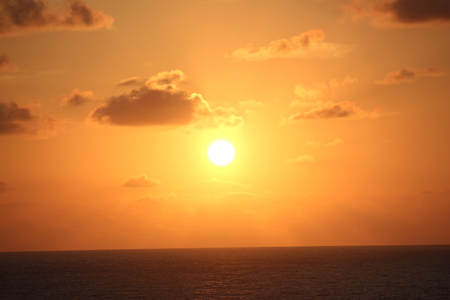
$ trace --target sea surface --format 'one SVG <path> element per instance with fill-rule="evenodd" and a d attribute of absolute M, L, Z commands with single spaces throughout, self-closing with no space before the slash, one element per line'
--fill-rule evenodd
<path fill-rule="evenodd" d="M 128 250 L 37 252 L 0 253 L 0 299 L 222 299 L 411 299 L 450 299 L 450 246 L 368 246 L 362 247 L 316 247 L 176 249 Z"/>

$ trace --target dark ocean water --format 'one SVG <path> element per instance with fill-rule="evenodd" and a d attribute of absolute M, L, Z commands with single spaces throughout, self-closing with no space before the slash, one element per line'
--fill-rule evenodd
<path fill-rule="evenodd" d="M 137 250 L 0 253 L 0 299 L 214 299 L 450 299 L 450 246 L 383 246 L 379 247 L 322 247 L 193 249 Z"/>

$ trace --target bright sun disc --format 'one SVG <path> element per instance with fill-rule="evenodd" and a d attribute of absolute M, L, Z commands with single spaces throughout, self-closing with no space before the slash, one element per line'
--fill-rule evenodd
<path fill-rule="evenodd" d="M 230 142 L 223 140 L 219 140 L 214 142 L 209 146 L 208 152 L 208 156 L 212 163 L 213 163 L 219 166 L 223 166 L 228 164 L 232 162 L 235 156 L 235 150 L 233 146 Z"/>

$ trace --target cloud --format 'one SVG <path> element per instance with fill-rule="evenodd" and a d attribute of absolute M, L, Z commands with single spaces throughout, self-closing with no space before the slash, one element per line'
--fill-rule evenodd
<path fill-rule="evenodd" d="M 10 72 L 10 73 L 18 71 L 18 67 L 12 62 L 9 56 L 5 54 L 1 54 L 0 57 L 0 72 Z M 1 23 L 1 19 L 0 21 Z"/>
<path fill-rule="evenodd" d="M 437 26 L 450 24 L 450 2 L 446 0 L 351 0 L 341 8 L 350 14 L 353 19 L 358 19 L 369 18 L 374 26 L 382 27 L 391 26 Z"/>
<path fill-rule="evenodd" d="M 239 106 L 243 108 L 247 114 L 254 114 L 258 110 L 264 106 L 264 103 L 252 99 L 248 100 L 239 102 Z"/>
<path fill-rule="evenodd" d="M 284 162 L 288 164 L 305 163 L 313 163 L 317 161 L 314 158 L 314 157 L 307 155 L 303 155 L 295 158 L 289 159 L 288 159 Z"/>
<path fill-rule="evenodd" d="M 186 81 L 186 77 L 182 71 L 178 70 L 173 70 L 171 71 L 167 71 L 161 72 L 156 75 L 151 77 L 145 82 L 146 86 L 152 89 L 160 90 L 173 91 L 178 90 L 178 84 Z"/>
<path fill-rule="evenodd" d="M 33 32 L 52 30 L 93 30 L 103 28 L 110 28 L 114 20 L 111 16 L 106 15 L 101 11 L 91 7 L 79 0 L 75 0 L 69 1 L 66 10 L 59 13 L 51 12 L 46 1 L 42 0 L 2 0 L 0 3 L 0 37 L 12 35 L 16 35 Z"/>
<path fill-rule="evenodd" d="M 291 115 L 288 119 L 289 121 L 293 121 L 317 119 L 327 120 L 328 119 L 334 119 L 357 118 L 363 118 L 368 116 L 369 114 L 361 109 L 362 108 L 357 107 L 355 103 L 347 101 L 343 101 L 338 103 L 328 102 L 319 106 L 313 108 L 308 111 L 301 112 Z"/>
<path fill-rule="evenodd" d="M 160 181 L 150 178 L 148 178 L 146 174 L 143 174 L 139 176 L 135 176 L 129 179 L 122 184 L 122 186 L 127 187 L 148 187 L 152 188 L 162 186 L 162 184 Z"/>
<path fill-rule="evenodd" d="M 294 93 L 297 99 L 293 100 L 290 105 L 290 107 L 310 107 L 317 106 L 323 103 L 319 101 L 315 101 L 323 96 L 326 91 L 331 91 L 334 93 L 336 89 L 349 85 L 353 84 L 358 82 L 357 78 L 353 78 L 347 75 L 344 79 L 340 80 L 335 78 L 331 78 L 328 83 L 326 82 L 321 82 L 317 83 L 314 87 L 309 87 L 302 84 L 298 84 L 295 86 Z"/>
<path fill-rule="evenodd" d="M 70 95 L 63 95 L 63 96 L 60 100 L 61 106 L 79 106 L 83 104 L 88 101 L 90 101 L 93 95 L 93 91 L 86 91 L 82 92 L 78 89 L 74 89 L 71 93 Z"/>
<path fill-rule="evenodd" d="M 336 138 L 334 141 L 324 144 L 325 147 L 331 147 L 345 144 L 344 141 L 339 138 Z M 309 141 L 305 144 L 311 147 L 319 147 L 323 145 L 323 144 L 324 143 L 320 142 Z"/>
<path fill-rule="evenodd" d="M 340 145 L 344 145 L 345 144 L 344 141 L 339 138 L 336 138 L 335 140 L 329 143 L 325 144 L 326 147 L 331 147 Z"/>
<path fill-rule="evenodd" d="M 238 61 L 244 60 L 251 61 L 256 61 L 265 60 L 278 57 L 290 58 L 305 57 L 319 57 L 323 58 L 332 57 L 339 57 L 349 52 L 352 48 L 351 46 L 325 42 L 321 41 L 324 39 L 325 35 L 323 31 L 319 29 L 315 29 L 300 34 L 300 35 L 291 37 L 290 39 L 281 39 L 270 42 L 267 46 L 261 47 L 257 52 L 252 52 L 252 45 L 235 50 L 231 55 L 227 54 L 224 57 L 230 57 Z"/>
<path fill-rule="evenodd" d="M 179 90 L 178 84 L 185 80 L 184 74 L 178 70 L 167 72 L 161 72 L 147 80 L 144 86 L 127 94 L 123 94 L 119 96 L 110 98 L 107 102 L 101 104 L 90 113 L 86 121 L 88 123 L 104 124 L 122 126 L 149 126 L 162 125 L 189 126 L 195 128 L 204 128 L 237 127 L 243 124 L 243 118 L 237 115 L 237 111 L 233 108 L 229 108 L 221 107 L 211 108 L 209 102 L 203 99 L 202 95 L 195 93 L 189 95 L 185 92 Z"/>
<path fill-rule="evenodd" d="M 410 68 L 406 67 L 399 71 L 390 72 L 381 80 L 376 81 L 377 84 L 388 85 L 398 84 L 408 82 L 412 82 L 416 81 L 418 77 L 431 76 L 442 76 L 446 74 L 445 72 L 438 68 L 434 67 L 427 68 L 423 69 L 417 68 Z"/>
<path fill-rule="evenodd" d="M 142 86 L 145 82 L 147 80 L 137 77 L 129 77 L 131 78 L 124 79 L 118 82 L 117 86 Z"/>
<path fill-rule="evenodd" d="M 59 123 L 54 119 L 44 114 L 33 114 L 32 109 L 40 105 L 36 102 L 32 103 L 26 106 L 20 106 L 14 102 L 0 103 L 0 136 L 7 137 L 21 137 L 35 139 L 47 138 L 56 135 L 60 128 Z"/>
<path fill-rule="evenodd" d="M 7 187 L 9 186 L 4 182 L 0 181 L 0 194 L 8 192 L 11 189 Z"/>

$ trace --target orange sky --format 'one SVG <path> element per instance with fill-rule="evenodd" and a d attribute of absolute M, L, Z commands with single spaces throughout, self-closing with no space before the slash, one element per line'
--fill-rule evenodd
<path fill-rule="evenodd" d="M 449 138 L 450 4 L 437 0 L 187 0 L 122 1 L 92 0 L 77 1 L 9 0 L 0 4 L 0 251 L 198 247 L 350 245 L 421 244 L 450 244 L 450 142 Z M 221 138 L 230 141 L 236 149 L 235 161 L 226 166 L 216 166 L 207 159 L 208 145 Z"/>

